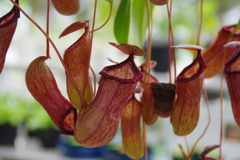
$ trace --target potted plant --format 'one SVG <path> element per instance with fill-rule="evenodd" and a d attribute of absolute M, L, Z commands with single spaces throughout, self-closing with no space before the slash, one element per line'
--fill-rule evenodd
<path fill-rule="evenodd" d="M 1 94 L 0 99 L 0 131 L 1 129 L 0 136 L 0 144 L 5 145 L 13 145 L 14 143 L 15 138 L 17 134 L 17 127 L 24 122 L 27 115 L 25 103 L 20 96 L 10 93 L 4 93 L 6 94 Z"/>
<path fill-rule="evenodd" d="M 41 106 L 39 103 L 33 100 L 29 100 L 27 104 L 28 115 L 25 121 L 25 125 L 28 132 L 28 135 L 31 137 L 35 137 L 39 139 L 40 140 L 43 147 L 55 147 L 56 145 L 56 141 L 59 136 L 59 132 L 49 117 L 46 112 Z"/>

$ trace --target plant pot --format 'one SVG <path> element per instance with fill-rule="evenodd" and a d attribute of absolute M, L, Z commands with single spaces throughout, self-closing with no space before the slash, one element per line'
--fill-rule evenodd
<path fill-rule="evenodd" d="M 157 63 L 157 64 L 153 69 L 154 71 L 159 72 L 167 72 L 168 70 L 168 56 L 169 58 L 168 53 L 168 46 L 166 45 L 160 45 L 162 46 L 157 45 L 153 45 L 152 47 L 151 56 L 151 60 L 156 61 Z M 144 50 L 146 51 L 146 46 Z M 173 60 L 173 55 L 172 58 Z"/>
<path fill-rule="evenodd" d="M 42 130 L 38 130 L 29 132 L 28 134 L 30 137 L 34 137 L 38 138 L 41 142 L 42 143 L 42 147 L 47 148 L 52 148 L 56 146 L 56 142 L 59 136 L 59 131 L 56 130 L 52 128 L 47 128 L 49 129 Z"/>
<path fill-rule="evenodd" d="M 157 62 L 157 66 L 153 68 L 154 71 L 159 72 L 167 72 L 168 70 L 168 46 L 153 46 L 152 49 L 152 60 L 156 61 Z"/>
<path fill-rule="evenodd" d="M 194 153 L 191 158 L 193 160 L 201 160 L 201 157 L 196 153 Z M 185 158 L 181 157 L 173 157 L 173 160 L 187 160 Z"/>
<path fill-rule="evenodd" d="M 124 154 L 120 153 L 121 152 L 114 150 L 108 149 L 103 152 L 102 153 L 102 154 L 104 158 L 104 159 L 109 160 L 135 160 L 137 159 L 133 159 Z M 152 156 L 152 152 L 149 148 L 148 153 L 148 160 L 149 160 L 153 159 L 151 158 Z M 144 156 L 140 159 L 138 160 L 145 160 L 145 156 Z"/>
<path fill-rule="evenodd" d="M 13 126 L 12 126 L 9 124 L 1 124 L 0 127 L 0 145 L 10 145 L 10 146 L 14 145 L 14 141 L 17 134 L 17 128 Z"/>
<path fill-rule="evenodd" d="M 63 155 L 68 157 L 79 158 L 102 158 L 102 153 L 106 148 L 105 146 L 101 147 L 91 148 L 87 148 L 80 146 L 73 146 L 68 143 L 60 139 L 58 141 L 57 145 Z"/>

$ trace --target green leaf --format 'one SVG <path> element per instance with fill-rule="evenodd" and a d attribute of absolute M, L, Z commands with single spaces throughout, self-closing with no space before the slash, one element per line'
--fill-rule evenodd
<path fill-rule="evenodd" d="M 237 25 L 236 26 L 234 30 L 231 34 L 230 36 L 234 35 L 238 28 L 239 30 L 240 26 L 240 20 L 239 20 Z"/>
<path fill-rule="evenodd" d="M 134 0 L 133 2 L 132 13 L 132 19 L 133 25 L 134 39 L 136 39 L 137 43 L 138 46 L 143 47 L 143 45 L 146 33 L 147 25 L 147 21 L 146 6 L 146 2 L 143 0 Z"/>
<path fill-rule="evenodd" d="M 130 8 L 131 4 L 130 0 L 121 0 L 119 7 L 117 11 L 114 23 L 114 34 L 116 39 L 118 43 L 128 43 L 129 28 L 130 24 Z"/>

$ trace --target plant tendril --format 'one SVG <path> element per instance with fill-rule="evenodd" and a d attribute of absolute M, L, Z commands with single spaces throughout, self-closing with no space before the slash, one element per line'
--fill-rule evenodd
<path fill-rule="evenodd" d="M 96 16 L 97 4 L 97 0 L 95 0 L 94 7 L 93 19 L 92 26 L 92 31 L 94 31 Z M 94 32 L 91 32 L 91 38 L 90 51 L 90 55 L 92 51 L 93 42 L 93 38 Z M 93 88 L 94 92 L 94 96 L 96 92 L 96 76 L 94 76 L 94 90 Z M 92 71 L 93 75 L 96 75 L 93 70 Z M 91 68 L 90 65 L 89 67 Z"/>
<path fill-rule="evenodd" d="M 50 0 L 48 0 L 47 3 L 47 9 L 46 24 L 46 33 L 49 37 L 49 28 L 50 14 Z M 46 57 L 49 58 L 50 58 L 50 52 L 49 41 L 47 37 L 46 38 Z"/>
<path fill-rule="evenodd" d="M 89 32 L 91 33 L 99 30 L 105 26 L 109 21 L 112 14 L 112 8 L 110 5 L 110 12 L 106 21 L 99 27 Z"/>
<path fill-rule="evenodd" d="M 173 32 L 171 19 L 172 5 L 172 0 L 170 0 L 170 6 L 169 6 L 168 2 L 166 6 L 167 6 L 168 17 L 169 23 L 169 31 L 168 35 L 169 33 L 168 49 L 168 53 L 170 58 L 172 57 L 171 53 L 172 54 L 171 44 L 173 46 L 175 46 L 174 36 Z M 177 75 L 176 64 L 176 53 L 175 49 L 173 49 L 174 55 L 173 53 L 174 59 L 174 83 L 175 83 Z M 171 75 L 170 77 L 170 83 L 172 80 Z M 170 66 L 171 64 L 171 58 L 169 64 Z M 170 68 L 169 69 L 170 71 Z"/>

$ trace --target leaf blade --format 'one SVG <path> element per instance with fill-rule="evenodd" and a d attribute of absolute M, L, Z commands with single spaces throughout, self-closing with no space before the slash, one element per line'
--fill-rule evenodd
<path fill-rule="evenodd" d="M 134 30 L 133 30 L 135 37 L 137 45 L 141 47 L 143 46 L 143 44 L 146 32 L 147 26 L 147 19 L 146 8 L 145 1 L 138 0 L 134 0 L 133 2 L 132 15 L 132 21 Z"/>
<path fill-rule="evenodd" d="M 130 0 L 121 0 L 119 7 L 117 11 L 116 16 L 114 22 L 114 34 L 116 39 L 118 43 L 128 43 L 128 39 L 130 24 L 130 9 L 131 5 Z"/>

